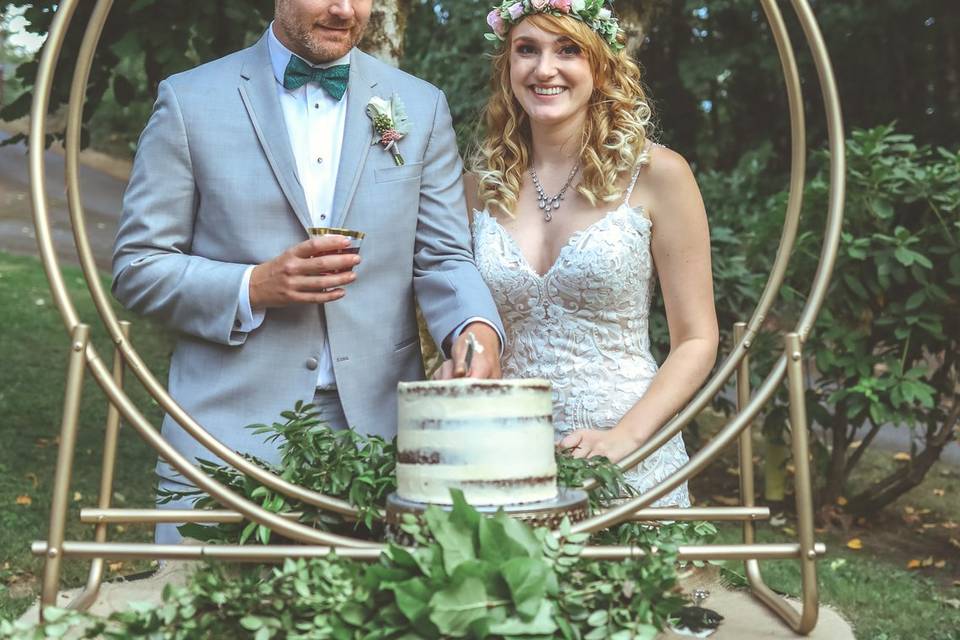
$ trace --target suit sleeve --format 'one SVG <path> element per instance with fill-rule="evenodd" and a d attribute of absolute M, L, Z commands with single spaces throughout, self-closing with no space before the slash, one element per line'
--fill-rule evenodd
<path fill-rule="evenodd" d="M 238 292 L 248 265 L 217 261 L 191 254 L 194 227 L 199 203 L 199 193 L 194 176 L 187 132 L 177 96 L 168 80 L 160 84 L 158 98 L 151 116 L 141 136 L 129 184 L 123 198 L 123 211 L 113 250 L 113 294 L 124 306 L 137 313 L 157 319 L 172 329 L 224 345 L 239 345 L 245 341 L 246 334 L 238 330 Z"/>
<path fill-rule="evenodd" d="M 439 346 L 459 326 L 469 318 L 477 317 L 487 319 L 502 336 L 504 332 L 494 301 L 474 262 L 471 246 L 462 181 L 463 167 L 458 153 L 452 121 L 445 97 L 438 91 L 432 132 L 425 151 L 420 191 L 419 212 L 414 259 L 414 284 L 416 296 L 433 339 Z"/>

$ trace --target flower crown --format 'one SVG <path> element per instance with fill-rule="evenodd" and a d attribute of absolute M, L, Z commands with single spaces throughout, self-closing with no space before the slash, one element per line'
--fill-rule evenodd
<path fill-rule="evenodd" d="M 540 13 L 558 16 L 568 16 L 583 22 L 593 30 L 616 52 L 621 51 L 624 47 L 619 38 L 621 31 L 618 21 L 611 10 L 605 6 L 605 0 L 503 0 L 500 5 L 491 10 L 487 17 L 487 23 L 494 32 L 485 34 L 486 39 L 494 41 L 504 41 L 510 28 L 521 21 L 526 16 Z"/>

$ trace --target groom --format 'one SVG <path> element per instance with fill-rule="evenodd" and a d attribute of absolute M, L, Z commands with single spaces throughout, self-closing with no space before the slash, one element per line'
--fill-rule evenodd
<path fill-rule="evenodd" d="M 114 294 L 127 308 L 159 319 L 180 334 L 171 361 L 168 387 L 176 400 L 214 436 L 232 448 L 275 462 L 276 447 L 250 435 L 244 424 L 273 421 L 298 400 L 315 402 L 332 426 L 390 438 L 396 433 L 396 382 L 423 378 L 415 308 L 416 298 L 433 338 L 463 368 L 468 332 L 481 342 L 469 375 L 498 378 L 502 328 L 494 303 L 472 260 L 461 181 L 462 168 L 445 98 L 440 91 L 355 49 L 370 16 L 372 0 L 276 0 L 274 22 L 255 46 L 162 81 L 154 111 L 140 139 L 113 254 Z M 396 147 L 406 164 L 395 164 L 393 151 L 374 143 L 374 127 L 366 108 L 372 98 L 396 96 L 405 105 L 411 126 Z M 188 458 L 214 458 L 167 416 L 163 424 L 163 435 Z M 308 239 L 311 227 L 351 228 L 366 233 L 359 256 L 341 252 L 349 240 L 337 234 Z M 157 465 L 161 488 L 178 489 L 176 471 L 162 461 Z M 175 529 L 158 527 L 158 542 L 175 541 Z"/>

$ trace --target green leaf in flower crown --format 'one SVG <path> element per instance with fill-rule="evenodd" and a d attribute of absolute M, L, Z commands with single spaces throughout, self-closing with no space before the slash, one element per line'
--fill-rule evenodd
<path fill-rule="evenodd" d="M 487 596 L 482 582 L 477 578 L 468 578 L 461 583 L 438 592 L 434 594 L 430 601 L 431 612 L 430 619 L 438 628 L 441 634 L 453 637 L 464 637 L 473 623 L 481 620 L 486 616 L 487 606 Z"/>
<path fill-rule="evenodd" d="M 538 613 L 545 595 L 548 578 L 550 571 L 543 559 L 525 558 L 514 558 L 504 563 L 501 568 L 501 573 L 509 588 L 512 600 L 517 611 L 523 619 L 529 621 Z"/>

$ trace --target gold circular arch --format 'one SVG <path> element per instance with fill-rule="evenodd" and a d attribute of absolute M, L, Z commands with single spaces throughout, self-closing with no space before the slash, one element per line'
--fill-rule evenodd
<path fill-rule="evenodd" d="M 828 126 L 831 170 L 829 207 L 818 269 L 796 328 L 787 337 L 785 350 L 751 400 L 745 386 L 747 354 L 779 292 L 796 239 L 802 202 L 807 156 L 802 91 L 792 43 L 776 0 L 759 0 L 775 40 L 785 79 L 791 123 L 791 169 L 785 222 L 774 263 L 757 306 L 748 322 L 738 327 L 735 348 L 689 404 L 657 434 L 619 464 L 625 469 L 639 463 L 686 426 L 736 373 L 740 382 L 740 412 L 680 470 L 646 493 L 574 526 L 575 531 L 596 531 L 633 518 L 642 509 L 698 473 L 739 437 L 742 449 L 749 444 L 749 426 L 786 377 L 790 382 L 794 447 L 806 452 L 806 423 L 802 405 L 801 350 L 823 302 L 836 259 L 842 223 L 845 184 L 844 135 L 838 94 L 827 50 L 808 0 L 790 0 L 816 65 Z M 29 141 L 31 192 L 38 246 L 52 294 L 72 341 L 71 375 L 80 376 L 85 365 L 118 412 L 154 450 L 189 480 L 228 508 L 293 540 L 315 546 L 272 548 L 270 552 L 246 553 L 231 548 L 186 550 L 152 545 L 127 545 L 65 542 L 57 497 L 67 491 L 71 458 L 58 465 L 49 541 L 35 544 L 33 551 L 47 555 L 42 602 L 51 603 L 59 582 L 59 562 L 63 556 L 86 557 L 222 557 L 265 560 L 286 555 L 321 555 L 336 547 L 341 555 L 367 558 L 376 557 L 383 545 L 317 530 L 263 509 L 208 477 L 170 446 L 130 399 L 88 340 L 88 328 L 81 322 L 64 283 L 52 242 L 43 158 L 46 119 L 55 71 L 68 27 L 80 0 L 65 0 L 59 5 L 42 54 L 34 88 Z M 81 265 L 93 301 L 122 361 L 156 400 L 194 439 L 233 467 L 275 491 L 310 505 L 346 515 L 357 514 L 351 504 L 288 482 L 250 462 L 214 438 L 176 402 L 143 362 L 113 311 L 98 276 L 86 229 L 79 182 L 80 135 L 85 93 L 94 54 L 113 0 L 97 0 L 83 37 L 72 82 L 66 132 L 67 191 L 72 226 Z M 817 597 L 813 561 L 824 549 L 813 541 L 809 470 L 805 456 L 797 462 L 799 545 L 753 545 L 752 524 L 759 510 L 728 518 L 715 509 L 720 519 L 745 519 L 745 545 L 712 545 L 713 549 L 689 548 L 685 557 L 744 559 L 754 592 L 798 633 L 807 633 L 815 626 Z M 800 613 L 782 602 L 762 582 L 757 561 L 762 558 L 796 558 L 803 563 L 803 607 Z M 590 547 L 586 554 L 599 558 L 624 558 L 636 552 L 625 548 Z M 87 592 L 76 605 L 88 605 L 100 584 L 92 569 Z M 79 398 L 68 390 L 67 409 Z M 752 508 L 752 469 L 749 495 L 742 498 Z M 64 432 L 72 428 L 65 409 Z M 142 522 L 159 522 L 157 516 L 137 519 Z M 60 450 L 63 454 L 72 438 L 65 438 Z"/>

